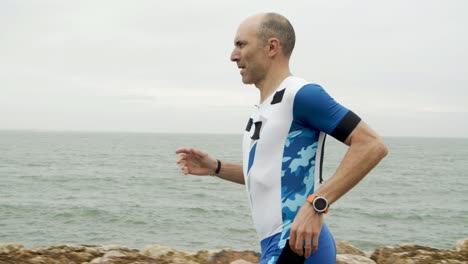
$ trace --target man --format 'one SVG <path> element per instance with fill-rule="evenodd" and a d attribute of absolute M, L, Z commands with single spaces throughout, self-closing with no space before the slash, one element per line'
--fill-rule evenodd
<path fill-rule="evenodd" d="M 203 175 L 215 175 L 223 179 L 246 185 L 256 229 L 261 239 L 262 263 L 318 263 L 322 264 L 335 263 L 336 253 L 334 240 L 323 220 L 324 215 L 332 204 L 359 182 L 387 153 L 387 149 L 381 138 L 355 114 L 336 102 L 318 85 L 309 83 L 291 74 L 289 68 L 289 60 L 295 44 L 295 35 L 293 27 L 285 17 L 274 13 L 267 13 L 249 17 L 241 23 L 236 34 L 231 59 L 239 68 L 243 83 L 256 85 L 260 92 L 260 102 L 253 111 L 244 133 L 243 148 L 243 163 L 240 164 L 217 160 L 204 151 L 187 148 L 177 149 L 178 162 L 184 174 Z M 322 186 L 321 170 L 324 142 L 327 133 L 349 146 L 348 151 L 333 176 Z"/>

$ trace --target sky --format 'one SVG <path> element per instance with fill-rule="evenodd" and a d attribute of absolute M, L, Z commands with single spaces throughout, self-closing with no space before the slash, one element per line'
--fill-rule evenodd
<path fill-rule="evenodd" d="M 468 15 L 468 1 L 400 0 L 387 1 L 355 0 L 331 1 L 220 1 L 213 0 L 133 1 L 0 0 L 0 129 L 184 133 L 222 133 L 239 134 L 243 132 L 250 112 L 259 99 L 257 87 L 242 84 L 238 68 L 229 59 L 238 25 L 245 17 L 262 12 L 278 12 L 289 19 L 296 31 L 296 46 L 291 59 L 291 71 L 295 75 L 322 86 L 339 102 L 355 112 L 382 136 L 449 137 L 468 137 Z"/>

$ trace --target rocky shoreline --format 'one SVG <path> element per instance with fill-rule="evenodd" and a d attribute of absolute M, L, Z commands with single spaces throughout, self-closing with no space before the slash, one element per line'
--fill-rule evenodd
<path fill-rule="evenodd" d="M 47 247 L 27 248 L 20 244 L 0 244 L 0 264 L 131 264 L 206 264 L 247 264 L 258 263 L 260 254 L 252 251 L 235 251 L 230 249 L 204 250 L 193 253 L 178 250 L 160 245 L 153 245 L 147 246 L 140 250 L 119 246 L 73 245 L 60 245 Z M 394 247 L 381 247 L 369 252 L 364 252 L 345 241 L 337 241 L 337 264 L 426 264 L 430 263 L 439 264 L 452 264 L 468 263 L 468 239 L 457 242 L 454 249 L 438 249 L 424 246 L 412 245 L 402 245 Z"/>

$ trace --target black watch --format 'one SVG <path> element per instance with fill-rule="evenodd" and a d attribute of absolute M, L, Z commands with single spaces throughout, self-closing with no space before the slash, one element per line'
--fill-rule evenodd
<path fill-rule="evenodd" d="M 324 213 L 326 214 L 328 212 L 329 204 L 326 198 L 318 196 L 312 195 L 310 195 L 307 199 L 307 201 L 311 203 L 314 209 L 319 213 Z"/>

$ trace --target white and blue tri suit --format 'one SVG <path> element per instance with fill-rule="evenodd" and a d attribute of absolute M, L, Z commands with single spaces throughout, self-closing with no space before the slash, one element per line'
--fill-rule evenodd
<path fill-rule="evenodd" d="M 293 221 L 300 207 L 305 203 L 308 196 L 318 190 L 322 182 L 321 172 L 324 146 L 326 133 L 343 142 L 351 133 L 361 119 L 351 111 L 339 104 L 325 92 L 323 88 L 318 85 L 309 83 L 298 77 L 290 76 L 283 81 L 274 93 L 261 104 L 256 106 L 251 115 L 244 133 L 243 142 L 243 169 L 246 188 L 251 207 L 253 220 L 258 234 L 261 239 L 261 247 L 262 255 L 261 264 L 288 263 L 318 263 L 322 264 L 335 263 L 336 253 L 334 239 L 324 223 L 319 239 L 319 249 L 306 260 L 292 252 L 287 243 L 290 236 L 290 229 Z M 292 260 L 297 257 L 298 261 Z"/>

